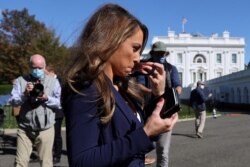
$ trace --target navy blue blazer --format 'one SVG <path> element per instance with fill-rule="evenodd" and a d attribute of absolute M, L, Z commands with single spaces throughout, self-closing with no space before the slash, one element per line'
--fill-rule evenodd
<path fill-rule="evenodd" d="M 68 158 L 70 167 L 114 167 L 135 167 L 144 166 L 144 160 L 145 154 L 153 149 L 153 144 L 149 137 L 145 133 L 143 129 L 143 124 L 139 121 L 120 94 L 118 93 L 110 82 L 109 84 L 115 97 L 116 103 L 115 111 L 111 120 L 107 125 L 102 125 L 100 122 L 99 116 L 97 115 L 98 107 L 97 101 L 98 95 L 95 85 L 93 84 L 80 92 L 88 95 L 84 96 L 76 94 L 69 97 L 66 103 L 66 123 L 67 145 Z"/>

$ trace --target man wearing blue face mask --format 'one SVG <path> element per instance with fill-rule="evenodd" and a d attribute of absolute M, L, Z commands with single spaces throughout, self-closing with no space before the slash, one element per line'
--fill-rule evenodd
<path fill-rule="evenodd" d="M 181 83 L 179 77 L 177 68 L 173 65 L 169 63 L 168 63 L 166 59 L 170 52 L 166 50 L 166 46 L 164 42 L 158 41 L 153 44 L 150 52 L 151 58 L 147 61 L 162 63 L 166 72 L 166 88 L 175 88 L 176 92 L 181 95 L 182 88 Z M 169 152 L 171 140 L 172 131 L 159 135 L 159 139 L 156 143 L 157 164 L 157 167 L 168 167 L 169 157 Z M 145 161 L 147 165 L 147 156 Z"/>
<path fill-rule="evenodd" d="M 30 74 L 21 76 L 17 78 L 14 86 L 11 93 L 10 104 L 14 106 L 21 106 L 20 111 L 18 122 L 19 127 L 17 133 L 17 149 L 15 161 L 15 166 L 17 167 L 21 166 L 24 167 L 28 167 L 30 156 L 32 149 L 33 145 L 36 146 L 40 162 L 41 167 L 53 167 L 52 158 L 52 150 L 54 138 L 54 132 L 55 114 L 52 109 L 55 108 L 60 108 L 61 88 L 59 81 L 55 78 L 44 73 L 46 65 L 45 58 L 40 55 L 36 54 L 30 57 Z"/>
<path fill-rule="evenodd" d="M 168 88 L 174 87 L 179 95 L 180 93 L 181 95 L 182 88 L 181 83 L 179 77 L 177 68 L 173 65 L 167 62 L 166 58 L 169 56 L 169 51 L 166 50 L 166 46 L 164 42 L 159 41 L 154 43 L 150 52 L 151 57 L 152 58 L 147 61 L 151 61 L 160 63 L 164 64 L 164 67 L 166 71 L 166 87 L 170 87 Z"/>

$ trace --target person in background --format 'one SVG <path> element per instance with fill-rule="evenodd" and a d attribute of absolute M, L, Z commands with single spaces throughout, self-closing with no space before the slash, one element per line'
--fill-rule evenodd
<path fill-rule="evenodd" d="M 63 142 L 61 132 L 62 124 L 64 116 L 63 110 L 61 106 L 60 108 L 57 108 L 53 109 L 53 110 L 55 114 L 55 123 L 54 127 L 55 131 L 54 141 L 53 148 L 53 164 L 57 164 L 60 163 L 62 151 Z M 58 79 L 60 84 L 62 84 L 60 79 L 55 72 L 54 66 L 50 64 L 46 66 L 46 74 Z"/>
<path fill-rule="evenodd" d="M 212 111 L 213 117 L 215 120 L 217 117 L 217 102 L 215 97 L 210 98 L 210 102 L 209 100 L 210 103 L 210 107 Z"/>
<path fill-rule="evenodd" d="M 182 92 L 182 88 L 177 68 L 173 65 L 169 63 L 168 63 L 166 59 L 169 54 L 169 52 L 166 48 L 166 44 L 160 41 L 153 43 L 150 53 L 151 58 L 146 61 L 162 63 L 166 72 L 166 84 L 165 88 L 174 88 L 176 91 L 179 96 Z M 160 135 L 158 140 L 156 142 L 156 147 L 157 163 L 156 167 L 167 167 L 169 162 L 169 152 L 171 140 L 172 131 L 170 131 Z M 144 164 L 148 164 L 147 160 L 148 161 L 150 162 L 151 157 L 147 156 Z M 146 84 L 147 87 L 150 87 L 150 84 Z M 148 83 L 147 78 L 144 79 L 146 79 L 145 83 Z"/>
<path fill-rule="evenodd" d="M 12 116 L 14 116 L 15 117 L 17 122 L 18 122 L 20 110 L 21 106 L 17 105 L 19 106 L 12 106 Z M 16 78 L 11 80 L 12 85 L 12 89 L 16 83 Z"/>
<path fill-rule="evenodd" d="M 205 95 L 204 90 L 205 85 L 204 82 L 200 81 L 198 81 L 195 89 L 192 90 L 190 96 L 190 104 L 193 109 L 194 109 L 195 115 L 195 128 L 196 134 L 198 138 L 203 138 L 203 130 L 205 126 L 206 116 L 206 106 L 205 102 L 213 95 L 210 93 L 209 92 L 208 96 Z"/>
<path fill-rule="evenodd" d="M 46 64 L 45 59 L 42 55 L 36 54 L 30 57 L 30 74 L 21 76 L 16 79 L 16 83 L 13 88 L 11 92 L 11 97 L 9 101 L 11 105 L 17 106 L 21 106 L 19 116 L 18 122 L 17 141 L 17 148 L 15 160 L 15 167 L 28 167 L 30 156 L 32 152 L 33 146 L 36 146 L 40 162 L 41 167 L 53 167 L 52 156 L 52 150 L 54 138 L 54 132 L 55 114 L 52 110 L 52 108 L 60 108 L 61 87 L 57 79 L 45 74 Z"/>
<path fill-rule="evenodd" d="M 159 114 L 164 102 L 163 98 L 160 99 L 152 113 L 145 122 L 142 115 L 143 106 L 143 96 L 136 80 L 130 77 L 137 65 L 142 73 L 147 74 L 154 68 L 154 72 L 150 76 L 150 81 L 153 86 L 151 92 L 155 96 L 159 96 L 164 93 L 165 85 L 165 72 L 162 64 L 149 62 L 140 64 L 140 55 L 143 50 L 147 40 L 148 32 L 146 27 L 136 18 L 124 8 L 115 4 L 105 4 L 94 13 L 86 24 L 75 47 L 75 56 L 66 69 L 66 78 L 67 84 L 63 89 L 62 100 L 65 111 L 68 160 L 71 167 L 77 166 L 96 167 L 100 166 L 117 167 L 135 167 L 144 166 L 145 153 L 151 151 L 154 147 L 151 139 L 160 134 L 171 130 L 178 119 L 177 113 L 170 118 L 162 119 Z"/>

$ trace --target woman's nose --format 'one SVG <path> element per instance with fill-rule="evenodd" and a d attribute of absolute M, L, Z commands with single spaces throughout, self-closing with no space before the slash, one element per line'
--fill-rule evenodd
<path fill-rule="evenodd" d="M 140 61 L 140 54 L 136 54 L 135 59 L 134 57 L 134 62 L 139 63 Z"/>

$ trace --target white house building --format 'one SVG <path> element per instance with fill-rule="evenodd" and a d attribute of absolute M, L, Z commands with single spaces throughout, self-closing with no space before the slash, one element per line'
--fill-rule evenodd
<path fill-rule="evenodd" d="M 200 35 L 196 35 L 187 33 L 174 34 L 176 33 L 173 31 L 168 31 L 167 36 L 154 36 L 151 42 L 161 41 L 165 43 L 170 54 L 167 58 L 168 62 L 176 66 L 179 72 L 179 76 L 180 76 L 183 87 L 192 87 L 198 80 L 205 81 L 240 71 L 244 69 L 245 61 L 244 63 L 245 53 L 245 42 L 244 38 L 240 37 L 230 37 L 230 33 L 228 31 L 224 31 L 222 35 L 214 34 L 208 37 Z M 148 56 L 148 52 L 150 51 L 150 47 L 144 50 L 144 56 Z"/>

